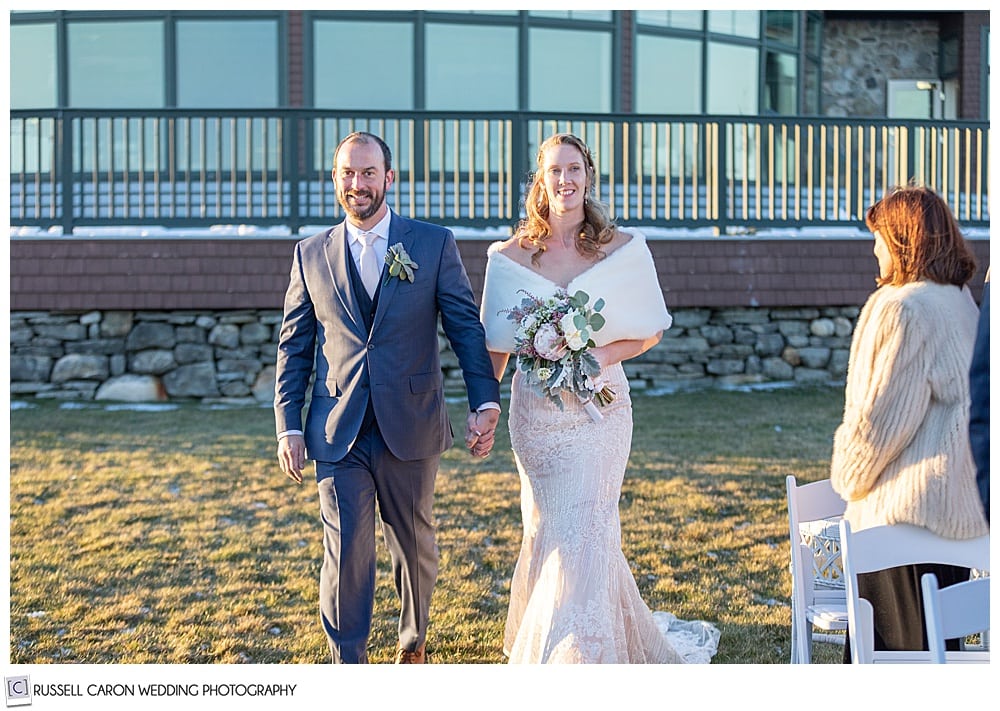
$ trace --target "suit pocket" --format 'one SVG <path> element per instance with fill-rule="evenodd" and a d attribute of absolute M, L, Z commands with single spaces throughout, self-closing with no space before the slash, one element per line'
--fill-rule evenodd
<path fill-rule="evenodd" d="M 314 383 L 313 390 L 313 395 L 323 397 L 337 397 L 341 394 L 335 378 L 328 378 L 324 380 L 318 380 Z"/>
<path fill-rule="evenodd" d="M 431 372 L 410 376 L 409 381 L 411 394 L 416 394 L 429 392 L 441 389 L 442 376 L 440 372 Z"/>

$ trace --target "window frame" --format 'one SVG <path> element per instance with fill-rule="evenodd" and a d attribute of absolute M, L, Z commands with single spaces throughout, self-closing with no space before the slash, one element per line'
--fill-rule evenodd
<path fill-rule="evenodd" d="M 164 99 L 162 109 L 182 108 L 177 106 L 176 22 L 180 20 L 214 20 L 229 22 L 242 19 L 271 19 L 275 21 L 278 84 L 275 109 L 287 106 L 289 93 L 288 80 L 288 11 L 270 10 L 235 11 L 231 10 L 170 10 L 166 11 L 148 10 L 120 10 L 78 11 L 45 11 L 15 12 L 10 14 L 10 25 L 51 23 L 55 25 L 56 37 L 56 105 L 50 109 L 69 109 L 68 26 L 73 23 L 157 20 L 163 22 L 164 38 L 163 58 L 164 84 Z"/>

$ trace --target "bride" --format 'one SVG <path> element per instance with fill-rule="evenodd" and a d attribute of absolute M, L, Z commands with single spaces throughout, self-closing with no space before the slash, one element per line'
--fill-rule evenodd
<path fill-rule="evenodd" d="M 590 351 L 601 367 L 601 378 L 617 395 L 599 411 L 604 418 L 592 418 L 574 394 L 564 394 L 562 408 L 532 390 L 520 370 L 513 376 L 509 420 L 510 437 L 520 478 L 523 540 L 513 577 L 503 648 L 511 663 L 708 663 L 717 650 L 719 631 L 707 622 L 681 622 L 668 613 L 651 613 L 643 601 L 622 550 L 618 504 L 632 437 L 632 413 L 628 382 L 620 362 L 642 354 L 657 343 L 672 320 L 665 306 L 650 253 L 642 233 L 616 228 L 603 205 L 592 198 L 596 170 L 588 147 L 573 134 L 556 134 L 540 145 L 538 167 L 526 201 L 526 215 L 513 238 L 489 248 L 481 314 L 496 375 L 501 380 L 514 346 L 514 324 L 506 314 L 521 303 L 524 291 L 542 299 L 561 289 L 586 292 L 593 300 L 604 298 L 605 325 L 592 335 L 597 345 Z M 492 446 L 484 438 L 479 447 Z"/>

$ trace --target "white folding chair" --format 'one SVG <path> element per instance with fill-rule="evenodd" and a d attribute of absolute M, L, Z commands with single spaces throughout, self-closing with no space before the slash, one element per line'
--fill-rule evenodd
<path fill-rule="evenodd" d="M 792 581 L 791 663 L 810 664 L 814 627 L 825 632 L 814 636 L 816 640 L 843 644 L 843 636 L 827 633 L 846 630 L 848 625 L 845 589 L 839 567 L 833 565 L 835 558 L 823 554 L 833 552 L 811 545 L 821 537 L 821 529 L 826 528 L 834 535 L 838 534 L 837 524 L 847 505 L 833 490 L 829 479 L 798 486 L 795 476 L 789 475 L 786 480 L 791 560 L 790 566 Z M 820 528 L 809 532 L 809 524 L 819 524 Z"/>
<path fill-rule="evenodd" d="M 922 576 L 921 581 L 926 630 L 932 662 L 942 664 L 948 662 L 945 644 L 945 640 L 966 637 L 978 633 L 981 637 L 981 648 L 964 650 L 969 661 L 989 662 L 989 652 L 987 638 L 990 625 L 989 611 L 990 577 L 978 578 L 939 589 L 936 576 L 929 573 Z"/>
<path fill-rule="evenodd" d="M 853 532 L 848 521 L 844 520 L 840 522 L 840 538 L 842 562 L 846 585 L 852 664 L 879 663 L 931 663 L 930 651 L 874 651 L 874 634 L 873 608 L 870 602 L 857 594 L 857 575 L 900 566 L 924 563 L 947 564 L 983 570 L 989 570 L 989 535 L 973 539 L 958 540 L 943 538 L 922 527 L 907 524 L 885 525 Z M 947 652 L 948 661 L 976 661 L 964 652 Z"/>

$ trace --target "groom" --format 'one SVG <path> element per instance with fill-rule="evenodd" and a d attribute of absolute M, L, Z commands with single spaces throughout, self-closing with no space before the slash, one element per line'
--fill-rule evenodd
<path fill-rule="evenodd" d="M 481 457 L 489 451 L 499 415 L 499 385 L 493 374 L 473 293 L 450 230 L 398 216 L 387 207 L 384 198 L 394 179 L 389 147 L 375 135 L 358 131 L 346 137 L 335 150 L 333 181 L 347 220 L 329 230 L 300 241 L 295 246 L 276 361 L 275 409 L 279 462 L 285 474 L 300 484 L 306 458 L 315 460 L 324 538 L 324 558 L 320 576 L 320 614 L 334 663 L 366 663 L 375 589 L 375 507 L 376 501 L 401 603 L 396 663 L 423 663 L 430 600 L 439 565 L 432 512 L 433 488 L 441 454 L 454 443 L 444 398 L 437 325 L 438 315 L 462 369 L 470 406 L 465 435 L 468 448 Z M 303 428 L 302 414 L 308 382 L 313 375 L 312 397 Z"/>

